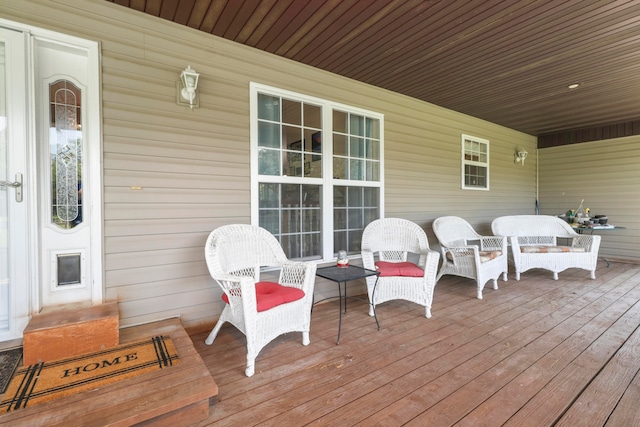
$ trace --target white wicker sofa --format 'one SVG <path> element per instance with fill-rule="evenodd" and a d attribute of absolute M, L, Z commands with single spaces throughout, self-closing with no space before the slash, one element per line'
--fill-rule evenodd
<path fill-rule="evenodd" d="M 569 268 L 577 268 L 589 271 L 591 279 L 595 279 L 595 273 L 600 243 L 600 236 L 594 235 L 582 235 L 575 232 L 568 223 L 557 217 L 544 215 L 515 215 L 499 217 L 492 221 L 492 231 L 494 235 L 508 237 L 511 246 L 517 281 L 521 278 L 519 274 L 533 268 L 539 268 L 552 271 L 554 280 L 558 280 L 558 273 Z M 567 246 L 558 246 L 557 238 L 567 239 Z"/>

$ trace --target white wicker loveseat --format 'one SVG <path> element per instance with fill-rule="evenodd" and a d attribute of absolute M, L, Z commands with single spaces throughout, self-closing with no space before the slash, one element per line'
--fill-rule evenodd
<path fill-rule="evenodd" d="M 552 271 L 554 280 L 558 280 L 558 273 L 569 268 L 576 268 L 588 270 L 591 278 L 595 280 L 595 273 L 600 243 L 600 236 L 594 235 L 582 235 L 575 232 L 568 223 L 557 217 L 544 215 L 515 215 L 499 217 L 492 221 L 492 232 L 496 235 L 508 237 L 511 245 L 516 276 L 516 280 L 521 279 L 519 274 L 533 268 L 539 268 Z M 558 246 L 557 238 L 567 239 L 567 246 Z"/>

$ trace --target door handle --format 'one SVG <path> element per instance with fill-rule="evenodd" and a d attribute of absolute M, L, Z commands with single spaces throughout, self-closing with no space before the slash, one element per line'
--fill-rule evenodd
<path fill-rule="evenodd" d="M 12 187 L 16 189 L 16 202 L 22 202 L 23 198 L 22 187 L 22 174 L 20 173 L 16 173 L 15 178 L 15 182 L 5 181 L 0 181 L 0 187 Z"/>

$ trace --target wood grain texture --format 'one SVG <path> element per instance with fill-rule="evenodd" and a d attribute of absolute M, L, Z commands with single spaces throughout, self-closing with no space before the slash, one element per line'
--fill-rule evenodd
<path fill-rule="evenodd" d="M 195 350 L 192 342 L 177 318 L 140 326 L 122 329 L 120 335 L 122 344 L 160 334 L 169 335 L 176 346 L 181 362 L 173 368 L 142 375 L 97 389 L 47 402 L 0 416 L 0 425 L 25 426 L 61 426 L 68 427 L 92 425 L 109 426 L 128 426 L 159 417 L 159 426 L 165 419 L 176 420 L 173 416 L 185 408 L 184 418 L 197 422 L 191 417 L 198 413 L 204 415 L 202 405 L 206 403 L 208 409 L 210 399 L 218 395 L 218 388 L 199 355 Z"/>
<path fill-rule="evenodd" d="M 243 374 L 244 345 L 241 332 L 225 325 L 213 346 L 203 344 L 207 332 L 192 334 L 193 342 L 220 387 L 220 401 L 213 406 L 210 416 L 198 426 L 259 425 L 276 426 L 336 425 L 353 426 L 390 425 L 485 426 L 508 425 L 551 426 L 569 416 L 567 425 L 574 425 L 573 411 L 590 426 L 626 426 L 639 413 L 632 401 L 638 396 L 637 375 L 640 365 L 637 352 L 640 312 L 640 269 L 635 265 L 615 263 L 609 268 L 601 262 L 596 281 L 571 268 L 555 282 L 539 269 L 518 281 L 499 282 L 500 290 L 488 290 L 483 301 L 476 300 L 474 281 L 452 276 L 443 276 L 435 290 L 432 319 L 424 318 L 420 305 L 399 301 L 382 304 L 376 310 L 382 328 L 378 332 L 364 302 L 352 301 L 343 319 L 340 345 L 335 345 L 339 303 L 330 301 L 313 307 L 310 346 L 301 347 L 298 334 L 284 335 L 263 349 L 256 362 L 257 373 L 248 380 Z M 594 416 L 581 417 L 587 401 Z"/>

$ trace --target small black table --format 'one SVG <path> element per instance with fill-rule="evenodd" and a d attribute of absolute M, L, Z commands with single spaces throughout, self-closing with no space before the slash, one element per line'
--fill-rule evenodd
<path fill-rule="evenodd" d="M 336 344 L 339 344 L 340 338 L 342 317 L 343 305 L 343 298 L 344 300 L 344 312 L 346 313 L 347 308 L 346 303 L 348 296 L 347 297 L 346 283 L 349 281 L 360 279 L 376 275 L 376 282 L 374 286 L 373 295 L 375 295 L 375 289 L 377 285 L 377 279 L 380 273 L 377 271 L 366 269 L 362 267 L 350 265 L 346 267 L 333 266 L 318 268 L 316 272 L 317 276 L 330 280 L 338 284 L 340 307 L 340 314 L 337 341 Z M 379 331 L 380 327 L 375 311 L 375 306 L 372 306 L 374 317 Z M 344 298 L 342 294 L 341 283 L 343 283 L 344 291 Z M 336 297 L 330 297 L 322 300 L 330 299 Z M 350 298 L 361 299 L 356 297 L 349 297 Z"/>

